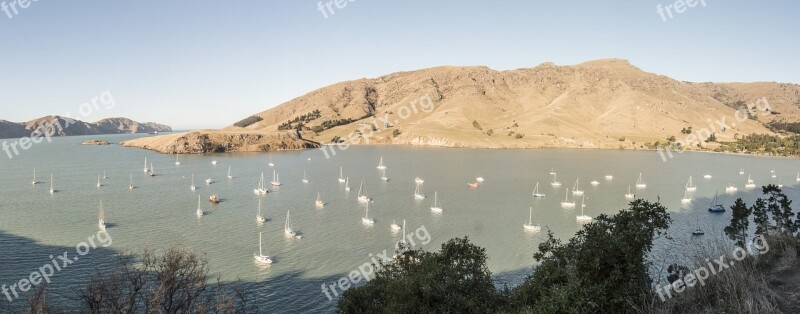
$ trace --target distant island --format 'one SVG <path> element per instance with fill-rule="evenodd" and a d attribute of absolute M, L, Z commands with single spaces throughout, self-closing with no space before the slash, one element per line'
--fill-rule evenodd
<path fill-rule="evenodd" d="M 479 148 L 568 148 L 655 149 L 679 146 L 685 149 L 745 153 L 793 155 L 800 152 L 797 148 L 786 149 L 785 138 L 796 138 L 800 128 L 800 85 L 774 82 L 737 83 L 686 82 L 644 71 L 621 59 L 605 59 L 564 66 L 545 63 L 532 68 L 498 71 L 485 67 L 438 67 L 390 74 L 376 78 L 343 82 L 322 88 L 241 120 L 221 130 L 203 130 L 130 140 L 120 144 L 172 154 L 219 152 L 250 152 L 312 148 L 327 144 L 379 144 Z M 742 139 L 753 134 L 763 135 L 768 137 Z"/>
<path fill-rule="evenodd" d="M 86 140 L 88 141 L 84 141 L 80 144 L 85 145 L 110 145 L 110 143 L 108 141 L 104 140 Z"/>
<path fill-rule="evenodd" d="M 47 116 L 26 122 L 18 123 L 2 120 L 0 120 L 0 139 L 26 137 L 37 131 L 42 132 L 52 132 L 52 136 L 69 136 L 92 135 L 123 134 L 147 133 L 156 134 L 160 132 L 172 132 L 172 127 L 165 125 L 151 122 L 141 123 L 122 117 L 104 119 L 93 123 L 85 122 L 75 119 L 58 116 Z"/>

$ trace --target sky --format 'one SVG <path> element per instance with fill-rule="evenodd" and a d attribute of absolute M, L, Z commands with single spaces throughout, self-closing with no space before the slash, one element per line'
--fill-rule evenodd
<path fill-rule="evenodd" d="M 20 122 L 51 114 L 66 115 L 87 121 L 119 116 L 171 125 L 176 129 L 219 128 L 322 87 L 341 81 L 376 77 L 390 73 L 444 65 L 467 66 L 482 65 L 498 70 L 533 67 L 544 62 L 568 65 L 603 58 L 621 58 L 646 71 L 686 81 L 742 82 L 765 81 L 800 83 L 800 1 L 690 0 L 695 6 L 675 10 L 684 0 L 557 1 L 339 0 L 340 9 L 333 0 L 237 0 L 113 1 L 0 0 L 0 8 L 7 7 L 8 12 L 0 11 L 0 119 Z M 90 106 L 103 95 L 113 100 L 113 106 Z"/>

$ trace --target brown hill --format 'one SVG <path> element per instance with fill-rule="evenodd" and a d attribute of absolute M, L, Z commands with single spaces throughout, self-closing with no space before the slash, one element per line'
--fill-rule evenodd
<path fill-rule="evenodd" d="M 110 118 L 101 120 L 95 123 L 91 123 L 69 118 L 57 116 L 47 116 L 22 123 L 17 123 L 5 121 L 0 121 L 0 138 L 16 138 L 28 136 L 36 130 L 54 130 L 53 136 L 67 136 L 90 135 L 115 134 L 147 133 L 158 132 L 172 132 L 171 127 L 164 125 L 153 123 L 139 123 L 126 118 Z M 52 128 L 48 127 L 55 124 L 58 127 Z"/>

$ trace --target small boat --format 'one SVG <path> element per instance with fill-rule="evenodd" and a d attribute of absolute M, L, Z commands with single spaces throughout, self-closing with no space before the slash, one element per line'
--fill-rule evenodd
<path fill-rule="evenodd" d="M 210 185 L 215 182 L 210 178 L 209 177 L 206 181 L 205 179 L 205 183 L 208 185 Z"/>
<path fill-rule="evenodd" d="M 636 188 L 641 189 L 647 188 L 646 187 L 646 182 L 645 184 L 642 178 L 642 173 L 640 173 L 636 183 Z"/>
<path fill-rule="evenodd" d="M 209 198 L 209 202 L 213 204 L 217 204 L 220 203 L 220 200 L 216 194 L 212 194 Z"/>
<path fill-rule="evenodd" d="M 584 201 L 585 201 L 585 197 L 582 199 L 581 214 L 582 215 L 576 216 L 576 220 L 580 222 L 588 222 L 592 220 L 592 217 L 589 216 L 584 214 L 584 210 L 585 206 Z"/>
<path fill-rule="evenodd" d="M 270 167 L 274 167 L 275 164 L 273 163 L 271 155 L 270 154 L 269 159 L 270 159 L 268 163 L 269 168 Z"/>
<path fill-rule="evenodd" d="M 277 170 L 273 170 L 273 178 L 271 182 L 272 185 L 275 186 L 281 186 L 281 184 L 279 180 L 279 176 L 276 171 Z"/>
<path fill-rule="evenodd" d="M 696 190 L 696 186 L 693 184 L 692 180 L 692 176 L 690 176 L 685 188 L 686 191 L 694 191 Z"/>
<path fill-rule="evenodd" d="M 264 216 L 262 214 L 262 203 L 261 199 L 259 199 L 259 203 L 257 215 L 256 219 L 257 223 L 262 223 L 266 222 L 266 220 Z"/>
<path fill-rule="evenodd" d="M 263 264 L 272 264 L 272 260 L 270 256 L 266 255 L 263 254 L 262 247 L 262 232 L 259 232 L 259 254 L 257 255 L 254 254 L 254 258 L 256 262 Z"/>
<path fill-rule="evenodd" d="M 156 175 L 153 164 L 152 165 L 152 161 L 150 165 L 149 176 L 153 177 L 157 176 Z"/>
<path fill-rule="evenodd" d="M 729 183 L 729 185 L 725 188 L 726 193 L 733 193 L 737 192 L 738 189 L 733 185 Z"/>
<path fill-rule="evenodd" d="M 268 193 L 268 191 L 265 186 L 264 182 L 264 175 L 262 171 L 258 186 L 254 190 L 254 194 L 259 195 L 264 195 Z"/>
<path fill-rule="evenodd" d="M 107 176 L 105 171 L 103 171 L 103 177 L 102 175 L 103 180 L 109 179 L 108 178 L 108 176 Z"/>
<path fill-rule="evenodd" d="M 532 207 L 530 207 L 529 212 L 529 218 L 528 222 L 523 225 L 524 226 L 524 230 L 532 232 L 539 232 L 541 229 L 541 227 L 537 225 L 534 225 L 532 221 Z"/>
<path fill-rule="evenodd" d="M 537 182 L 532 193 L 532 196 L 536 198 L 541 198 L 545 197 L 545 194 L 539 192 L 539 182 Z"/>
<path fill-rule="evenodd" d="M 145 158 L 144 165 L 144 172 L 147 173 L 151 170 L 148 167 L 147 158 Z"/>
<path fill-rule="evenodd" d="M 743 168 L 740 168 L 739 174 L 741 175 L 745 174 L 745 172 Z"/>
<path fill-rule="evenodd" d="M 556 171 L 555 173 L 554 168 L 551 168 L 551 170 L 549 174 L 552 175 L 556 175 Z"/>
<path fill-rule="evenodd" d="M 424 180 L 422 178 L 418 177 L 415 178 L 415 183 L 418 184 L 424 184 Z"/>
<path fill-rule="evenodd" d="M 104 212 L 103 203 L 101 200 L 100 202 L 99 216 L 98 227 L 102 230 L 106 230 L 106 225 L 104 217 Z"/>
<path fill-rule="evenodd" d="M 431 207 L 431 211 L 435 213 L 440 213 L 444 210 L 442 208 L 438 203 L 438 192 L 435 192 L 434 197 L 433 205 Z"/>
<path fill-rule="evenodd" d="M 800 173 L 799 171 L 796 177 L 796 182 L 800 182 Z"/>
<path fill-rule="evenodd" d="M 627 193 L 625 194 L 625 198 L 629 200 L 634 198 L 635 196 L 631 191 L 631 186 L 629 185 Z"/>
<path fill-rule="evenodd" d="M 697 236 L 704 235 L 704 231 L 698 227 L 692 232 L 692 235 Z"/>
<path fill-rule="evenodd" d="M 317 198 L 315 202 L 316 207 L 320 208 L 324 207 L 324 203 L 321 199 L 320 193 L 318 192 Z"/>
<path fill-rule="evenodd" d="M 596 180 L 594 180 L 589 183 L 593 186 L 598 186 L 599 184 L 600 183 Z"/>
<path fill-rule="evenodd" d="M 194 175 L 192 172 L 191 179 L 191 183 L 190 190 L 195 191 L 197 187 L 196 186 L 194 182 Z"/>
<path fill-rule="evenodd" d="M 784 185 L 782 183 L 782 178 L 783 177 L 779 178 L 779 180 L 778 185 L 777 183 L 778 188 L 783 188 Z"/>
<path fill-rule="evenodd" d="M 306 174 L 306 172 L 304 169 L 304 172 L 302 182 L 305 183 L 309 183 L 309 179 L 308 181 Z"/>
<path fill-rule="evenodd" d="M 380 159 L 379 163 L 377 167 L 377 169 L 381 170 L 385 170 L 387 168 L 384 164 L 383 162 L 383 158 L 381 156 Z"/>
<path fill-rule="evenodd" d="M 176 154 L 176 160 L 175 165 L 181 165 L 181 163 L 179 159 L 179 155 Z"/>
<path fill-rule="evenodd" d="M 712 177 L 713 176 L 709 174 L 705 174 L 703 177 L 705 178 L 703 179 L 711 179 Z"/>
<path fill-rule="evenodd" d="M 389 179 L 386 174 L 386 168 L 383 168 L 382 170 L 382 174 L 380 178 L 383 181 L 389 181 Z"/>
<path fill-rule="evenodd" d="M 55 193 L 57 191 L 54 188 L 54 180 L 52 172 L 51 174 L 50 187 L 49 192 L 51 195 Z"/>
<path fill-rule="evenodd" d="M 772 178 L 776 178 L 777 175 L 776 175 L 774 167 L 771 171 L 771 176 Z"/>
<path fill-rule="evenodd" d="M 605 180 L 613 180 L 613 175 L 605 175 Z"/>
<path fill-rule="evenodd" d="M 135 188 L 135 187 L 132 181 L 132 173 L 130 173 L 129 184 L 129 190 L 134 190 Z"/>
<path fill-rule="evenodd" d="M 477 182 L 482 183 L 486 180 L 482 177 L 477 177 L 476 180 Z"/>
<path fill-rule="evenodd" d="M 393 232 L 397 232 L 401 230 L 401 226 L 399 225 L 393 220 L 393 221 L 390 227 Z"/>
<path fill-rule="evenodd" d="M 364 182 L 362 178 L 358 194 L 358 201 L 360 202 L 367 203 L 371 201 L 371 200 L 366 194 L 366 189 L 364 186 Z"/>
<path fill-rule="evenodd" d="M 229 166 L 227 176 L 228 179 L 234 179 L 235 177 L 234 175 L 233 177 L 231 170 L 231 166 Z"/>
<path fill-rule="evenodd" d="M 417 200 L 421 200 L 425 198 L 425 195 L 422 194 L 420 190 L 420 184 L 416 184 L 416 186 L 414 194 L 414 198 Z"/>
<path fill-rule="evenodd" d="M 372 225 L 375 223 L 374 219 L 373 219 L 368 216 L 369 210 L 369 203 L 366 203 L 366 208 L 365 215 L 366 216 L 362 217 L 362 223 L 366 225 Z"/>
<path fill-rule="evenodd" d="M 345 189 L 346 191 L 350 191 L 351 189 L 349 185 L 349 178 L 348 176 L 345 180 Z"/>
<path fill-rule="evenodd" d="M 338 179 L 339 182 L 341 183 L 345 183 L 346 181 L 346 180 L 343 176 L 343 169 L 340 165 L 340 175 Z"/>
<path fill-rule="evenodd" d="M 290 219 L 290 211 L 287 211 L 287 214 L 284 229 L 284 234 L 289 237 L 297 237 L 297 233 L 292 229 Z"/>
<path fill-rule="evenodd" d="M 713 212 L 718 213 L 725 212 L 726 210 L 723 205 L 719 204 L 718 201 L 718 195 L 715 194 L 715 197 L 713 198 L 711 206 L 708 209 L 709 212 Z"/>
<path fill-rule="evenodd" d="M 681 203 L 683 204 L 687 204 L 691 203 L 692 199 L 688 194 L 688 190 L 686 190 L 685 189 L 683 198 L 681 199 Z"/>
<path fill-rule="evenodd" d="M 36 179 L 36 170 L 34 167 L 33 172 L 32 186 L 33 185 L 37 185 L 39 183 Z"/>
<path fill-rule="evenodd" d="M 201 207 L 201 197 L 202 196 L 198 195 L 198 206 L 196 211 L 196 215 L 199 217 L 200 217 L 204 216 L 204 212 Z"/>
<path fill-rule="evenodd" d="M 551 186 L 556 187 L 562 186 L 561 185 L 561 183 L 557 181 L 557 175 L 555 173 L 551 173 L 552 177 Z"/>
<path fill-rule="evenodd" d="M 561 203 L 562 208 L 570 208 L 575 207 L 575 203 L 574 201 L 570 202 L 568 198 L 569 194 L 569 191 L 565 191 L 565 200 L 562 202 Z"/>
<path fill-rule="evenodd" d="M 212 165 L 217 165 L 218 163 L 218 161 L 217 160 L 213 160 L 212 163 Z"/>
<path fill-rule="evenodd" d="M 745 184 L 745 188 L 748 189 L 750 189 L 755 188 L 755 184 L 753 180 L 751 179 L 751 175 L 748 175 L 747 183 Z"/>
<path fill-rule="evenodd" d="M 471 183 L 467 183 L 467 186 L 470 188 L 479 188 L 480 186 L 478 182 L 473 182 Z"/>
<path fill-rule="evenodd" d="M 576 181 L 572 189 L 572 194 L 578 196 L 580 196 L 584 194 L 584 191 L 579 189 L 579 179 L 576 179 Z"/>
<path fill-rule="evenodd" d="M 100 179 L 100 174 L 98 174 L 97 179 L 96 187 L 98 188 L 102 187 L 102 185 Z"/>

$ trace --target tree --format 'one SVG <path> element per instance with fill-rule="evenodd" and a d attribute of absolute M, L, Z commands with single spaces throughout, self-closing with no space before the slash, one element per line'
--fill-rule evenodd
<path fill-rule="evenodd" d="M 775 185 L 770 184 L 770 185 L 762 187 L 763 194 L 768 196 L 767 200 L 767 210 L 770 214 L 775 224 L 772 226 L 775 231 L 779 233 L 793 235 L 797 230 L 797 226 L 793 219 L 794 215 L 791 205 L 792 201 L 784 194 L 780 188 Z"/>
<path fill-rule="evenodd" d="M 751 213 L 751 209 L 747 207 L 747 206 L 741 198 L 738 198 L 732 206 L 731 205 L 732 215 L 730 225 L 724 228 L 725 234 L 739 246 L 745 249 L 745 245 L 747 238 L 749 226 L 749 217 Z"/>
<path fill-rule="evenodd" d="M 397 136 L 401 135 L 402 132 L 398 129 L 394 129 L 392 133 L 393 137 L 397 137 Z"/>
<path fill-rule="evenodd" d="M 755 204 L 751 207 L 751 211 L 754 217 L 753 220 L 756 227 L 755 234 L 758 235 L 766 235 L 770 229 L 769 216 L 767 209 L 766 202 L 762 198 L 758 198 Z"/>
<path fill-rule="evenodd" d="M 479 130 L 483 130 L 479 123 L 475 120 L 472 123 L 473 127 L 474 127 Z"/>

